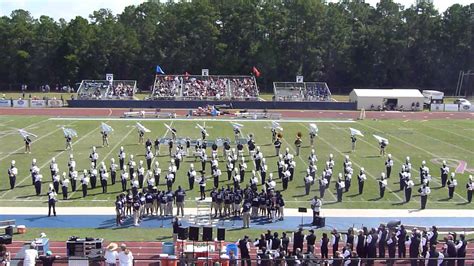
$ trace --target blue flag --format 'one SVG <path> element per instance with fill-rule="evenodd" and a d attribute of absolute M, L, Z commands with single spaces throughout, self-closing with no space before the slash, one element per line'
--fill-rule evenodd
<path fill-rule="evenodd" d="M 156 73 L 162 74 L 166 74 L 165 73 L 159 65 L 157 65 L 156 68 Z"/>

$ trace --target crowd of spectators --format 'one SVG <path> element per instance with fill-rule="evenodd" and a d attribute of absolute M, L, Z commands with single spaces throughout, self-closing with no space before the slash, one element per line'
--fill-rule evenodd
<path fill-rule="evenodd" d="M 283 85 L 275 84 L 275 100 L 278 101 L 331 101 L 331 94 L 329 89 L 326 83 L 318 82 L 309 82 L 307 83 L 289 83 Z"/>
<path fill-rule="evenodd" d="M 253 77 L 247 76 L 242 77 L 232 76 L 189 76 L 185 75 L 181 76 L 168 76 L 158 75 L 156 79 L 152 98 L 157 99 L 173 99 L 177 97 L 184 99 L 218 99 L 216 100 L 233 98 L 240 99 L 255 99 L 258 97 L 259 93 L 257 85 Z"/>
<path fill-rule="evenodd" d="M 134 95 L 135 90 L 135 86 L 132 85 L 134 84 L 125 84 L 122 82 L 118 82 L 117 84 L 113 84 L 113 85 L 110 89 L 109 87 L 108 96 L 110 98 L 121 98 L 119 99 L 128 98 L 132 98 Z"/>
<path fill-rule="evenodd" d="M 83 81 L 80 86 L 78 90 L 78 95 L 79 99 L 124 99 L 133 97 L 136 89 L 133 83 L 127 83 L 120 81 L 114 82 L 111 86 L 108 81 Z"/>

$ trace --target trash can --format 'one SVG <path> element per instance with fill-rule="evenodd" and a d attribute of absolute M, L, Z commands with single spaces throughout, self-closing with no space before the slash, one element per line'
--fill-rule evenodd
<path fill-rule="evenodd" d="M 234 251 L 233 252 L 236 258 L 238 258 L 238 248 L 236 244 L 228 244 L 226 247 L 226 254 L 229 255 L 230 255 L 230 251 Z"/>
<path fill-rule="evenodd" d="M 162 249 L 162 253 L 170 255 L 175 255 L 175 247 L 173 242 L 164 242 L 163 245 Z"/>
<path fill-rule="evenodd" d="M 5 234 L 11 236 L 13 236 L 13 232 L 14 228 L 13 226 L 7 226 L 5 229 Z"/>

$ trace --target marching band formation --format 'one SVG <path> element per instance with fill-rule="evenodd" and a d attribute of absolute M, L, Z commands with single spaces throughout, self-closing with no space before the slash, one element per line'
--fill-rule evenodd
<path fill-rule="evenodd" d="M 209 196 L 212 201 L 212 211 L 215 217 L 241 216 L 244 221 L 244 227 L 249 227 L 250 217 L 264 216 L 273 221 L 284 218 L 285 201 L 282 194 L 299 174 L 295 172 L 296 166 L 295 156 L 300 156 L 300 149 L 303 143 L 301 131 L 297 133 L 294 143 L 294 154 L 287 148 L 281 153 L 283 128 L 276 122 L 272 122 L 271 131 L 272 142 L 275 149 L 277 175 L 274 176 L 261 149 L 257 144 L 252 133 L 246 139 L 242 138 L 242 124 L 232 123 L 235 139 L 235 144 L 228 139 L 209 141 L 206 126 L 197 125 L 201 133 L 202 139 L 195 141 L 185 138 L 179 139 L 177 129 L 165 124 L 171 134 L 171 138 L 167 139 L 145 140 L 145 134 L 152 132 L 139 123 L 135 123 L 138 130 L 138 142 L 144 145 L 144 161 L 135 159 L 133 154 L 127 155 L 123 145 L 117 155 L 118 165 L 113 157 L 107 165 L 105 161 L 98 163 L 100 156 L 94 146 L 89 154 L 90 168 L 78 171 L 74 156 L 71 152 L 67 166 L 67 170 L 61 173 L 55 158 L 51 159 L 50 167 L 51 183 L 48 193 L 50 210 L 55 215 L 56 194 L 61 189 L 63 200 L 68 200 L 69 186 L 73 192 L 81 188 L 83 197 L 87 197 L 89 189 L 94 189 L 100 184 L 103 193 L 107 193 L 107 186 L 120 182 L 123 193 L 118 196 L 116 201 L 117 221 L 118 226 L 125 216 L 133 214 L 135 225 L 145 215 L 173 215 L 173 207 L 177 207 L 177 215 L 184 215 L 185 191 L 182 187 L 175 188 L 174 184 L 179 170 L 185 158 L 194 158 L 195 163 L 200 162 L 200 170 L 191 163 L 187 172 L 189 190 L 193 191 L 195 183 L 199 188 L 201 200 Z M 335 193 L 338 202 L 342 202 L 344 193 L 350 192 L 354 170 L 349 155 L 345 156 L 340 172 L 336 170 L 336 164 L 333 154 L 330 154 L 319 177 L 316 164 L 318 160 L 314 147 L 314 140 L 319 130 L 315 124 L 310 124 L 309 138 L 312 149 L 307 161 L 307 168 L 302 178 L 306 195 L 310 194 L 311 188 L 317 183 L 319 187 L 319 198 L 323 199 L 330 186 L 335 172 Z M 406 202 L 410 202 L 415 184 L 410 157 L 407 157 L 399 173 L 399 187 L 404 193 Z M 430 185 L 433 178 L 424 160 L 419 169 L 419 186 L 418 191 L 421 201 L 421 209 L 425 209 L 431 192 Z M 453 198 L 458 183 L 454 174 L 444 162 L 440 170 L 440 182 L 443 188 L 447 186 L 449 199 Z M 392 177 L 393 160 L 392 155 L 388 153 L 385 163 L 385 170 L 377 181 L 379 188 L 379 199 L 384 198 L 388 182 Z M 43 176 L 34 158 L 30 168 L 32 183 L 35 189 L 36 195 L 41 195 Z M 159 162 L 154 159 L 161 154 L 160 145 L 168 145 L 170 160 L 167 170 L 162 170 Z M 358 194 L 364 194 L 364 184 L 367 180 L 367 174 L 364 167 L 360 167 L 357 177 Z M 63 127 L 66 143 L 66 149 L 72 150 L 72 139 L 78 135 L 73 129 Z M 19 172 L 13 160 L 8 171 L 11 189 L 15 188 L 16 178 Z M 113 129 L 103 122 L 100 127 L 104 147 L 109 145 L 108 136 Z M 466 185 L 468 203 L 471 202 L 474 189 L 474 178 L 470 176 Z M 385 150 L 389 143 L 387 139 L 374 135 L 378 141 L 381 155 L 385 155 Z M 359 130 L 350 128 L 351 135 L 352 151 L 356 148 L 356 136 L 364 136 Z M 31 152 L 31 133 L 20 131 L 25 140 L 26 152 Z M 223 173 L 233 185 L 219 186 Z M 212 189 L 207 196 L 206 191 L 208 180 L 212 183 Z M 277 179 L 281 180 L 281 191 L 276 188 Z M 162 184 L 166 185 L 165 191 L 157 188 Z M 219 166 L 222 161 L 224 168 Z"/>

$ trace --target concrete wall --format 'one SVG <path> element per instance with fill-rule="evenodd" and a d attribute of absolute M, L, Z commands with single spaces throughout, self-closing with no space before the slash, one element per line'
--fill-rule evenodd
<path fill-rule="evenodd" d="M 347 102 L 293 102 L 253 101 L 237 101 L 233 102 L 229 101 L 153 101 L 119 100 L 68 100 L 68 106 L 74 108 L 169 108 L 184 109 L 202 107 L 206 105 L 212 105 L 231 104 L 233 109 L 289 109 L 322 110 L 356 110 L 358 104 Z"/>

